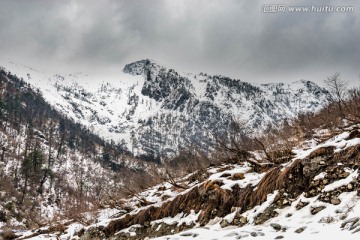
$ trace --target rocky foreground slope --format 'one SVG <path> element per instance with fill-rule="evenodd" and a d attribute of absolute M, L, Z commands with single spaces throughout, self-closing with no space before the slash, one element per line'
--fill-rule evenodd
<path fill-rule="evenodd" d="M 15 233 L 18 239 L 157 239 L 239 239 L 247 238 L 272 239 L 360 239 L 360 126 L 356 125 L 335 133 L 330 133 L 326 130 L 319 130 L 311 140 L 301 142 L 298 147 L 293 149 L 293 157 L 287 162 L 273 167 L 261 172 L 256 172 L 247 161 L 210 167 L 205 171 L 197 172 L 177 181 L 177 187 L 169 183 L 164 183 L 137 194 L 132 199 L 125 199 L 121 209 L 105 209 L 98 212 L 92 223 L 75 220 L 70 220 L 26 232 Z M 261 162 L 260 154 L 253 152 L 252 159 Z"/>

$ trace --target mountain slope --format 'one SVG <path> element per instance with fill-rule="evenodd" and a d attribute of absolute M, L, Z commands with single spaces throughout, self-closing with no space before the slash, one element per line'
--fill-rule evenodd
<path fill-rule="evenodd" d="M 108 192 L 116 193 L 117 189 L 132 178 L 123 179 L 126 172 L 140 175 L 144 178 L 150 174 L 143 171 L 148 167 L 130 156 L 116 145 L 107 143 L 87 129 L 58 112 L 49 104 L 45 101 L 40 92 L 33 90 L 30 85 L 0 68 L 0 217 L 0 228 L 14 227 L 27 228 L 41 225 L 65 216 L 80 214 L 82 211 L 92 209 L 106 202 L 109 196 Z"/>
<path fill-rule="evenodd" d="M 277 125 L 284 119 L 292 118 L 302 112 L 315 111 L 328 102 L 329 95 L 326 90 L 309 81 L 302 80 L 289 84 L 269 84 L 255 85 L 221 76 L 212 76 L 205 74 L 181 74 L 172 69 L 166 68 L 151 60 L 142 60 L 125 66 L 124 74 L 110 82 L 104 82 L 100 79 L 95 79 L 83 74 L 72 74 L 65 76 L 46 74 L 30 68 L 14 64 L 10 64 L 8 68 L 21 76 L 32 85 L 40 89 L 47 101 L 59 111 L 85 126 L 98 135 L 108 140 L 113 140 L 136 155 L 147 159 L 159 161 L 162 156 L 174 155 L 180 150 L 189 146 L 194 147 L 208 153 L 212 151 L 213 135 L 221 136 L 226 139 L 229 131 L 236 125 L 252 129 L 252 133 L 259 133 Z"/>
<path fill-rule="evenodd" d="M 20 240 L 26 237 L 57 239 L 81 238 L 100 239 L 204 239 L 239 239 L 250 237 L 261 239 L 329 239 L 329 232 L 334 239 L 358 239 L 360 234 L 360 176 L 359 172 L 360 162 L 360 125 L 353 125 L 329 137 L 326 130 L 317 131 L 317 135 L 328 140 L 312 138 L 292 150 L 295 155 L 287 162 L 269 169 L 265 172 L 255 172 L 247 162 L 239 162 L 235 164 L 223 164 L 206 169 L 205 178 L 196 173 L 177 180 L 178 184 L 188 185 L 186 190 L 178 188 L 169 183 L 164 183 L 148 189 L 125 201 L 122 208 L 112 212 L 103 210 L 98 212 L 99 216 L 93 223 L 87 226 L 78 222 L 67 222 L 68 227 L 61 223 L 53 228 L 49 227 L 18 234 Z M 145 206 L 139 203 L 145 200 L 149 203 Z"/>

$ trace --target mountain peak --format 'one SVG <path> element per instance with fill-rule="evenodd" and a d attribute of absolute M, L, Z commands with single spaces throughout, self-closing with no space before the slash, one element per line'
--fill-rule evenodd
<path fill-rule="evenodd" d="M 136 61 L 132 63 L 126 64 L 123 70 L 124 73 L 128 73 L 132 75 L 142 75 L 151 69 L 158 69 L 163 68 L 155 60 L 151 59 L 145 59 L 137 61 Z"/>
<path fill-rule="evenodd" d="M 328 92 L 309 81 L 301 80 L 290 84 L 278 83 L 256 85 L 227 77 L 218 75 L 180 73 L 168 66 L 158 63 L 151 59 L 143 59 L 126 65 L 116 86 L 78 73 L 63 75 L 55 75 L 33 72 L 28 76 L 29 68 L 13 66 L 14 72 L 40 90 L 47 101 L 53 105 L 55 109 L 79 123 L 91 129 L 105 139 L 123 143 L 129 149 L 137 156 L 149 156 L 156 160 L 158 156 L 168 156 L 175 153 L 180 149 L 190 144 L 201 143 L 201 149 L 207 152 L 211 151 L 213 139 L 202 130 L 207 129 L 217 134 L 227 133 L 235 118 L 247 123 L 245 127 L 253 129 L 254 134 L 264 131 L 270 126 L 275 126 L 283 120 L 295 117 L 299 112 L 317 111 L 323 104 L 328 102 Z"/>

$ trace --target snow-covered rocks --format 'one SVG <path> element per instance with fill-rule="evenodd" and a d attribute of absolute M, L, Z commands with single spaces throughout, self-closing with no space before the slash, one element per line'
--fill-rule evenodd
<path fill-rule="evenodd" d="M 144 158 L 158 161 L 164 155 L 174 155 L 179 149 L 184 148 L 193 144 L 205 152 L 211 152 L 213 140 L 212 134 L 225 136 L 229 131 L 236 121 L 244 122 L 246 127 L 252 128 L 254 133 L 260 132 L 271 126 L 275 126 L 285 119 L 292 118 L 302 112 L 315 111 L 328 102 L 329 95 L 326 90 L 309 81 L 302 80 L 289 84 L 270 84 L 254 85 L 238 80 L 216 75 L 179 73 L 172 69 L 163 66 L 152 60 L 145 59 L 126 65 L 123 73 L 114 79 L 106 81 L 80 73 L 63 75 L 46 73 L 16 64 L 9 64 L 7 68 L 41 91 L 44 97 L 54 108 L 107 140 L 112 140 L 136 155 Z"/>
<path fill-rule="evenodd" d="M 207 168 L 208 176 L 204 182 L 193 181 L 187 190 L 176 188 L 168 183 L 162 184 L 146 190 L 128 201 L 128 205 L 134 209 L 126 214 L 120 211 L 111 218 L 101 220 L 95 224 L 81 227 L 77 225 L 71 226 L 67 233 L 46 235 L 61 238 L 76 236 L 125 239 L 155 239 L 159 240 L 170 239 L 240 239 L 248 237 L 255 237 L 259 239 L 327 239 L 330 233 L 332 238 L 356 240 L 360 235 L 360 215 L 359 176 L 358 172 L 360 151 L 356 150 L 360 145 L 351 144 L 356 138 L 348 138 L 349 134 L 345 131 L 320 144 L 311 146 L 305 156 L 302 151 L 287 163 L 271 169 L 264 173 L 253 172 L 248 164 L 229 164 Z M 323 157 L 324 164 L 305 172 L 305 166 L 310 165 L 312 159 Z M 140 199 L 146 199 L 149 205 L 137 208 Z M 187 176 L 183 179 L 178 180 L 184 185 L 192 176 Z M 351 145 L 351 147 L 339 149 L 337 144 Z M 323 146 L 333 147 L 319 151 Z M 162 199 L 163 195 L 169 195 L 168 199 Z"/>

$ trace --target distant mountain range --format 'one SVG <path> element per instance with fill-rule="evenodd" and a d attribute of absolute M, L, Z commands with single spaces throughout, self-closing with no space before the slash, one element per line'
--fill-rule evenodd
<path fill-rule="evenodd" d="M 82 73 L 63 75 L 46 73 L 21 65 L 12 63 L 5 67 L 14 74 L 22 78 L 32 86 L 39 89 L 45 100 L 51 104 L 56 110 L 88 128 L 94 133 L 109 141 L 113 141 L 120 144 L 135 155 L 150 160 L 158 160 L 163 156 L 175 154 L 181 149 L 191 145 L 207 152 L 211 150 L 214 135 L 226 136 L 233 125 L 240 122 L 254 133 L 258 133 L 277 126 L 285 119 L 292 118 L 302 112 L 312 112 L 318 110 L 329 101 L 329 92 L 310 81 L 300 80 L 290 84 L 280 83 L 259 84 L 257 85 L 218 75 L 180 73 L 172 69 L 164 67 L 152 60 L 147 59 L 128 64 L 124 68 L 123 73 L 116 79 L 107 82 L 100 79 L 94 79 Z"/>

